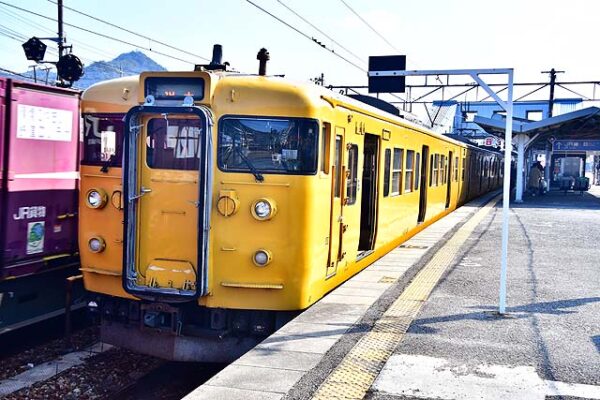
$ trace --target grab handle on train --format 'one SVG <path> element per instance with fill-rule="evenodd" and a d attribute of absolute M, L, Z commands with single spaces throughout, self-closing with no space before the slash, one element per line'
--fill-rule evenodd
<path fill-rule="evenodd" d="M 140 198 L 146 194 L 152 192 L 152 189 L 143 187 L 140 188 L 140 192 L 139 194 L 132 197 L 130 197 L 129 201 L 133 201 Z"/>

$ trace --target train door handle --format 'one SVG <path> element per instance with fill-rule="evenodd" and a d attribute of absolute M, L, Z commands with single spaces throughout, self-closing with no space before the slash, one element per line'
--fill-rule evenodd
<path fill-rule="evenodd" d="M 129 198 L 129 201 L 132 201 L 138 199 L 147 194 L 153 191 L 152 190 L 151 188 L 140 187 L 140 192 L 139 194 Z"/>

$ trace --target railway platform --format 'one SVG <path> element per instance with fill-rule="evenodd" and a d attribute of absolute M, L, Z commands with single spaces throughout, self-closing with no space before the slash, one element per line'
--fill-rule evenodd
<path fill-rule="evenodd" d="M 497 312 L 500 259 L 501 207 L 496 194 L 469 203 L 432 225 L 360 273 L 190 394 L 184 399 L 363 399 L 600 399 L 600 283 L 598 261 L 600 254 L 597 239 L 600 235 L 600 188 L 583 195 L 554 192 L 511 206 L 507 315 L 499 316 Z"/>

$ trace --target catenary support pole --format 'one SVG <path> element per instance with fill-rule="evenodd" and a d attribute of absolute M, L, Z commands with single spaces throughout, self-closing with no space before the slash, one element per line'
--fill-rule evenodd
<path fill-rule="evenodd" d="M 505 151 L 504 168 L 503 200 L 502 221 L 502 235 L 501 258 L 500 288 L 499 293 L 499 314 L 506 314 L 506 308 L 507 267 L 508 253 L 509 226 L 510 184 L 511 165 L 512 147 L 513 104 L 513 70 L 508 71 L 508 89 L 506 107 Z"/>

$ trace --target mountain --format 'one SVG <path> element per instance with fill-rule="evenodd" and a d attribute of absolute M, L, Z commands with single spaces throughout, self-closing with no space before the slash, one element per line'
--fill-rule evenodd
<path fill-rule="evenodd" d="M 124 53 L 110 61 L 98 61 L 84 67 L 84 75 L 80 80 L 74 83 L 74 87 L 80 89 L 84 89 L 98 82 L 123 76 L 135 75 L 145 71 L 165 71 L 166 69 L 140 51 L 131 51 L 133 52 Z M 33 79 L 34 75 L 32 70 L 21 74 L 23 76 L 16 76 L 9 74 L 0 72 L 0 76 L 12 77 L 16 79 L 22 79 L 24 76 Z M 37 74 L 38 82 L 46 82 L 46 73 L 42 71 L 38 70 Z M 48 83 L 55 82 L 56 76 L 55 72 L 50 72 L 48 76 Z"/>
<path fill-rule="evenodd" d="M 134 51 L 122 54 L 110 61 L 101 61 L 95 62 L 84 68 L 84 76 L 78 81 L 74 85 L 80 88 L 86 88 L 97 82 L 124 76 L 135 75 L 145 71 L 165 71 L 166 69 L 140 51 Z"/>

